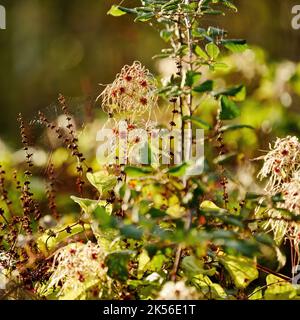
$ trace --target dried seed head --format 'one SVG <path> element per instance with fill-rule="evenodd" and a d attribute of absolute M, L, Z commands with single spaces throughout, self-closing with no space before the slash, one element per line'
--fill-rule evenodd
<path fill-rule="evenodd" d="M 90 242 L 84 244 L 80 242 L 76 242 L 60 249 L 56 252 L 51 270 L 52 274 L 50 278 L 46 290 L 53 288 L 59 288 L 58 297 L 67 293 L 79 291 L 85 291 L 86 285 L 88 283 L 102 283 L 101 288 L 103 291 L 105 286 L 109 283 L 109 279 L 107 277 L 107 270 L 104 263 L 104 253 L 101 247 Z"/>
<path fill-rule="evenodd" d="M 297 137 L 286 136 L 288 137 L 282 139 L 278 138 L 277 139 L 273 147 L 270 146 L 270 151 L 263 157 L 264 161 L 264 165 L 258 175 L 258 177 L 262 179 L 268 177 L 270 178 L 265 188 L 266 192 L 271 195 L 275 194 L 281 191 L 282 184 L 288 182 L 292 177 L 294 173 L 300 169 L 300 143 Z"/>
<path fill-rule="evenodd" d="M 114 82 L 106 87 L 106 88 L 99 97 L 102 97 L 102 108 L 106 113 L 115 117 L 130 119 L 140 116 L 149 111 L 156 105 L 157 101 L 156 86 L 155 87 L 153 77 L 146 68 L 141 65 L 141 63 L 136 61 L 130 66 L 127 65 L 122 68 L 121 72 L 117 76 Z"/>

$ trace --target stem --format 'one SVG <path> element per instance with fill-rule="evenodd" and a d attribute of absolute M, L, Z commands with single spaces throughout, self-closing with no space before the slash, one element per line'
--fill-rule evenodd
<path fill-rule="evenodd" d="M 193 44 L 192 27 L 190 19 L 190 17 L 186 13 L 184 20 L 186 28 L 186 36 L 188 48 L 188 71 L 193 71 Z M 185 146 L 184 151 L 184 158 L 185 160 L 189 160 L 192 154 L 192 127 L 191 120 L 186 120 L 184 126 L 184 131 L 185 129 L 184 138 L 185 138 L 184 143 Z M 192 115 L 192 101 L 193 103 L 192 94 L 192 89 L 190 86 L 188 95 L 186 96 L 186 100 L 187 108 L 186 108 L 184 116 L 191 117 Z M 183 77 L 182 82 L 182 86 L 185 86 L 185 77 Z M 185 0 L 185 4 L 188 5 L 190 4 L 190 0 Z"/>

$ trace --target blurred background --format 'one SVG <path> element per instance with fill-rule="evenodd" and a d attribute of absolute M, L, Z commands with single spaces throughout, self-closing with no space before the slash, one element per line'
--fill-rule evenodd
<path fill-rule="evenodd" d="M 109 83 L 124 64 L 131 63 L 136 59 L 142 61 L 154 73 L 158 73 L 157 62 L 151 58 L 167 45 L 159 37 L 155 29 L 141 23 L 134 23 L 132 17 L 126 16 L 115 18 L 106 14 L 111 5 L 117 2 L 112 0 L 0 0 L 0 4 L 5 6 L 7 13 L 7 30 L 0 30 L 0 106 L 1 110 L 0 123 L 0 138 L 13 149 L 19 146 L 18 126 L 16 121 L 17 113 L 22 112 L 28 120 L 34 118 L 38 110 L 50 110 L 59 92 L 74 99 L 75 108 L 80 108 L 86 103 L 94 104 L 95 98 L 101 90 L 100 84 Z M 248 86 L 248 98 L 243 107 L 245 111 L 243 120 L 263 129 L 265 133 L 277 135 L 290 133 L 299 134 L 300 128 L 299 122 L 300 69 L 299 65 L 300 41 L 300 30 L 293 30 L 291 26 L 292 15 L 291 10 L 293 5 L 297 4 L 298 0 L 234 0 L 239 9 L 239 15 L 229 11 L 225 17 L 211 18 L 213 24 L 228 30 L 231 38 L 245 38 L 253 48 L 253 53 L 246 52 L 243 57 L 237 56 L 232 58 L 231 82 L 242 81 Z M 253 112 L 257 117 L 253 119 Z M 130 0 L 129 4 L 136 1 Z"/>

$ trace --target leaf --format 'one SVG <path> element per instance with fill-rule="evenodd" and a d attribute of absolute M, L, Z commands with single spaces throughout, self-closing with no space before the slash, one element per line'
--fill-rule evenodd
<path fill-rule="evenodd" d="M 83 198 L 81 198 L 74 196 L 69 197 L 76 203 L 80 206 L 83 211 L 88 214 L 92 214 L 95 209 L 99 206 L 105 206 L 107 211 L 110 213 L 111 213 L 112 209 L 112 205 L 107 203 L 105 200 L 94 200 Z"/>
<path fill-rule="evenodd" d="M 224 30 L 219 28 L 213 27 L 210 26 L 207 31 L 207 34 L 212 37 L 216 37 L 218 36 L 223 37 L 228 33 Z"/>
<path fill-rule="evenodd" d="M 146 12 L 148 13 L 144 13 L 138 14 L 138 15 L 135 19 L 134 21 L 137 22 L 135 21 L 145 22 L 150 20 L 156 15 L 152 12 Z"/>
<path fill-rule="evenodd" d="M 203 262 L 202 262 L 194 257 L 195 256 L 187 256 L 182 259 L 181 266 L 184 272 L 187 276 L 192 277 L 199 274 L 204 274 L 206 270 L 204 270 L 203 266 L 204 266 Z"/>
<path fill-rule="evenodd" d="M 215 43 L 211 42 L 212 43 L 208 43 L 205 48 L 206 50 L 206 51 L 210 57 L 214 60 L 219 56 L 220 52 L 219 48 L 218 47 Z"/>
<path fill-rule="evenodd" d="M 263 287 L 256 287 L 252 292 L 249 297 L 249 300 L 262 300 L 263 298 Z"/>
<path fill-rule="evenodd" d="M 120 9 L 120 7 L 116 5 L 112 5 L 112 7 L 110 9 L 107 13 L 109 15 L 115 16 L 116 17 L 121 16 L 126 14 L 126 12 L 124 12 L 124 11 Z"/>
<path fill-rule="evenodd" d="M 207 60 L 209 58 L 207 54 L 206 54 L 204 50 L 202 50 L 200 46 L 196 46 L 195 49 L 195 51 L 196 55 L 205 60 Z"/>
<path fill-rule="evenodd" d="M 201 76 L 201 73 L 192 71 L 189 70 L 186 75 L 185 85 L 189 87 L 191 87 L 200 80 Z"/>
<path fill-rule="evenodd" d="M 215 283 L 212 282 L 208 276 L 201 274 L 197 274 L 199 275 L 194 276 L 192 280 L 191 281 L 196 288 L 198 288 L 201 293 L 204 294 L 206 298 L 211 299 L 226 299 L 227 295 L 225 291 L 219 284 Z"/>
<path fill-rule="evenodd" d="M 211 201 L 207 200 L 203 201 L 200 205 L 200 209 L 203 210 L 208 210 L 219 211 L 223 209 L 220 208 Z"/>
<path fill-rule="evenodd" d="M 142 274 L 145 268 L 151 259 L 150 258 L 146 250 L 144 248 L 139 256 L 138 261 L 138 270 L 140 274 Z"/>
<path fill-rule="evenodd" d="M 153 169 L 150 167 L 142 167 L 126 166 L 124 170 L 124 171 L 128 177 L 135 178 L 142 177 L 146 175 L 152 174 L 153 173 Z"/>
<path fill-rule="evenodd" d="M 125 250 L 123 251 L 119 251 L 111 253 L 106 257 L 105 262 L 108 268 L 108 275 L 112 278 L 122 281 L 126 281 L 128 278 L 129 273 L 128 272 L 128 263 L 131 257 L 135 252 L 129 250 Z"/>
<path fill-rule="evenodd" d="M 187 163 L 183 163 L 179 165 L 174 167 L 170 168 L 167 173 L 173 176 L 178 177 L 183 177 L 185 174 L 188 167 L 188 164 Z"/>
<path fill-rule="evenodd" d="M 141 239 L 143 235 L 143 231 L 142 229 L 137 227 L 134 225 L 126 225 L 120 228 L 121 235 L 122 234 L 125 238 L 129 238 L 137 240 L 141 240 Z"/>
<path fill-rule="evenodd" d="M 104 228 L 111 228 L 116 226 L 117 225 L 117 221 L 115 219 L 111 214 L 111 212 L 109 213 L 106 207 L 102 206 L 98 206 L 93 212 L 93 217 L 96 222 L 97 222 L 99 227 Z"/>
<path fill-rule="evenodd" d="M 44 253 L 46 254 L 53 249 L 55 249 L 57 245 L 61 243 L 63 241 L 77 234 L 90 229 L 90 225 L 85 223 L 84 228 L 82 225 L 78 224 L 74 226 L 71 225 L 73 224 L 67 224 L 47 231 L 40 236 L 37 240 L 37 245 L 39 249 L 40 250 Z M 70 227 L 70 230 L 67 229 L 67 227 Z M 52 234 L 53 236 L 50 235 Z"/>
<path fill-rule="evenodd" d="M 191 120 L 191 122 L 195 124 L 195 125 L 199 127 L 207 130 L 211 129 L 211 128 L 210 124 L 209 124 L 200 118 L 196 116 L 185 116 L 181 119 L 185 121 L 187 120 Z"/>
<path fill-rule="evenodd" d="M 202 28 L 193 28 L 192 33 L 193 36 L 196 37 L 201 37 L 201 38 L 205 36 L 207 34 L 206 29 Z"/>
<path fill-rule="evenodd" d="M 268 286 L 264 294 L 264 299 L 269 300 L 289 300 L 294 298 L 297 294 L 296 288 L 290 283 L 281 279 L 281 278 L 276 277 L 275 275 L 270 274 L 266 277 L 266 281 Z"/>
<path fill-rule="evenodd" d="M 212 80 L 208 80 L 204 82 L 198 86 L 194 87 L 193 90 L 194 92 L 201 93 L 211 91 L 213 90 L 213 82 Z"/>
<path fill-rule="evenodd" d="M 220 120 L 231 120 L 239 116 L 240 114 L 240 110 L 236 104 L 226 96 L 222 96 L 221 99 L 221 105 Z"/>
<path fill-rule="evenodd" d="M 117 179 L 114 175 L 110 175 L 105 171 L 98 171 L 100 172 L 91 173 L 87 173 L 87 178 L 90 183 L 99 191 L 100 195 L 102 195 L 107 192 L 113 190 L 117 183 Z"/>
<path fill-rule="evenodd" d="M 220 262 L 225 268 L 229 273 L 235 285 L 239 289 L 244 289 L 254 280 L 258 278 L 259 274 L 255 263 L 252 259 L 244 257 L 238 257 L 230 255 L 225 255 L 219 259 Z"/>
<path fill-rule="evenodd" d="M 241 101 L 245 100 L 246 94 L 246 87 L 243 85 L 238 85 L 240 86 L 236 86 L 226 89 L 215 94 L 215 97 L 218 98 L 221 96 L 229 96 L 233 98 L 234 98 L 235 101 Z"/>
<path fill-rule="evenodd" d="M 227 0 L 221 0 L 222 4 L 231 9 L 235 11 L 236 13 L 238 10 L 237 8 L 231 1 Z"/>
<path fill-rule="evenodd" d="M 249 129 L 255 130 L 255 128 L 249 125 L 245 125 L 239 124 L 241 125 L 236 124 L 238 125 L 230 125 L 222 126 L 219 130 L 220 132 L 224 132 L 237 130 L 246 128 Z"/>
<path fill-rule="evenodd" d="M 225 47 L 229 50 L 234 53 L 239 53 L 244 52 L 247 48 L 248 50 L 248 46 L 245 40 L 235 39 L 223 39 L 225 40 L 221 40 L 221 42 L 224 46 Z"/>
<path fill-rule="evenodd" d="M 171 39 L 172 35 L 172 32 L 169 31 L 165 29 L 163 30 L 161 30 L 160 35 L 160 36 L 163 40 L 167 42 Z"/>

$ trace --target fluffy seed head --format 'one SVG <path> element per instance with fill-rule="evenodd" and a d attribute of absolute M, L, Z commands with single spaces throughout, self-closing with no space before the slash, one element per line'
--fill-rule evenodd
<path fill-rule="evenodd" d="M 268 177 L 270 178 L 265 188 L 265 190 L 269 195 L 273 195 L 281 191 L 282 185 L 289 182 L 295 172 L 299 170 L 300 166 L 300 143 L 297 137 L 286 136 L 288 137 L 282 139 L 278 138 L 277 139 L 274 145 L 274 147 L 270 146 L 270 151 L 263 157 L 264 161 L 264 164 L 258 176 L 262 179 Z"/>
<path fill-rule="evenodd" d="M 114 82 L 106 87 L 99 97 L 102 97 L 102 109 L 111 116 L 127 119 L 131 119 L 134 117 L 140 116 L 151 110 L 156 105 L 157 101 L 156 87 L 154 84 L 154 78 L 146 68 L 141 65 L 141 63 L 136 61 L 130 66 L 127 65 L 123 67 L 121 71 L 116 77 Z"/>

